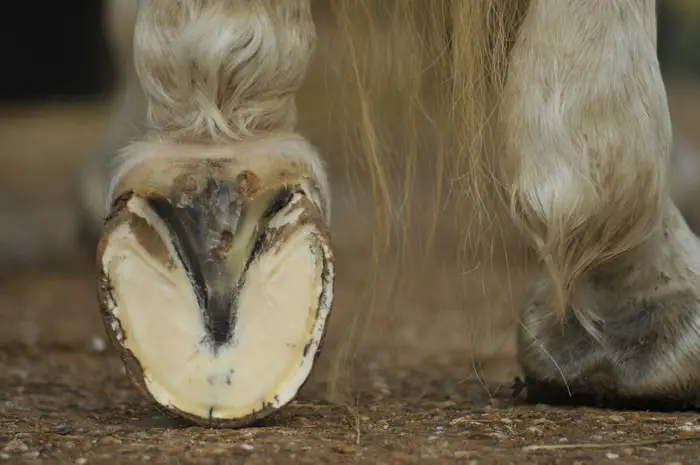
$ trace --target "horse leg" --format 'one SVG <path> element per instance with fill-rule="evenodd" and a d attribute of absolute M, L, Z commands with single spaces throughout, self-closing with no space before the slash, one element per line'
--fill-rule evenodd
<path fill-rule="evenodd" d="M 108 330 L 117 348 L 123 353 L 129 375 L 147 396 L 174 412 L 204 424 L 244 425 L 290 402 L 308 376 L 322 338 L 332 296 L 333 261 L 328 240 L 330 196 L 324 168 L 315 149 L 296 132 L 295 92 L 302 82 L 314 49 L 315 35 L 309 0 L 151 0 L 139 3 L 134 38 L 134 63 L 147 103 L 146 133 L 123 149 L 112 176 L 107 197 L 110 206 L 97 251 L 100 301 Z"/>
<path fill-rule="evenodd" d="M 531 1 L 510 55 L 507 80 L 501 111 L 506 150 L 502 161 L 514 218 L 527 235 L 542 260 L 542 274 L 522 312 L 519 334 L 519 360 L 526 377 L 536 386 L 567 388 L 572 393 L 647 399 L 667 396 L 692 402 L 700 382 L 700 244 L 671 200 L 667 179 L 672 138 L 670 120 L 656 52 L 656 16 L 654 0 L 606 3 L 593 0 Z"/>

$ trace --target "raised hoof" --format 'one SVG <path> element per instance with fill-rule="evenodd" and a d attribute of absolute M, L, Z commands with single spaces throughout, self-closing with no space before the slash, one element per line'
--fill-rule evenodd
<path fill-rule="evenodd" d="M 144 395 L 167 411 L 207 426 L 242 426 L 263 418 L 291 401 L 308 378 L 321 346 L 332 299 L 334 268 L 325 212 L 313 179 L 288 164 L 271 161 L 267 170 L 227 160 L 172 161 L 162 170 L 149 169 L 123 182 L 103 230 L 97 252 L 100 301 L 106 328 L 116 347 L 120 350 L 130 378 Z"/>

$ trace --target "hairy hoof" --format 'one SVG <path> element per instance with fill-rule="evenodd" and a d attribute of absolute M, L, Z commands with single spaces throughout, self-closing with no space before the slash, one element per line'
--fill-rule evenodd
<path fill-rule="evenodd" d="M 700 249 L 695 238 L 677 217 L 673 223 L 666 222 L 662 240 L 627 258 L 625 262 L 590 275 L 577 291 L 577 311 L 572 306 L 562 316 L 555 316 L 551 287 L 547 279 L 537 283 L 523 312 L 518 338 L 519 361 L 525 377 L 526 401 L 539 403 L 593 405 L 598 407 L 667 410 L 699 409 L 700 405 L 700 281 Z"/>
<path fill-rule="evenodd" d="M 324 194 L 308 165 L 292 156 L 243 158 L 235 155 L 228 158 L 168 158 L 141 163 L 122 179 L 98 245 L 99 298 L 107 332 L 120 352 L 129 376 L 143 394 L 167 411 L 207 426 L 242 426 L 266 416 L 290 402 L 308 378 L 321 346 L 332 299 L 334 273 Z"/>

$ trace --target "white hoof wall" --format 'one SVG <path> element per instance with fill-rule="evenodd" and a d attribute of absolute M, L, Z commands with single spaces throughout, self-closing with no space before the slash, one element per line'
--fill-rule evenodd
<path fill-rule="evenodd" d="M 285 188 L 243 201 L 232 186 L 214 181 L 200 191 L 175 202 L 165 198 L 124 194 L 116 201 L 103 230 L 98 253 L 100 303 L 107 331 L 122 355 L 128 374 L 141 392 L 167 411 L 207 426 L 243 426 L 271 414 L 291 401 L 308 378 L 321 346 L 333 296 L 333 256 L 323 216 L 302 190 Z"/>

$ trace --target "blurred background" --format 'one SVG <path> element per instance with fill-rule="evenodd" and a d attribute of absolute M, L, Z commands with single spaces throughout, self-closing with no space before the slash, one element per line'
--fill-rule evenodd
<path fill-rule="evenodd" d="M 2 57 L 0 72 L 0 343 L 99 348 L 104 334 L 95 301 L 92 268 L 78 247 L 80 227 L 75 201 L 77 177 L 83 162 L 97 150 L 110 113 L 110 99 L 117 84 L 114 60 L 108 52 L 103 17 L 105 5 L 99 0 L 68 0 L 61 2 L 7 2 L 0 6 L 0 45 Z M 513 355 L 508 337 L 497 336 L 512 327 L 512 318 L 502 325 L 495 317 L 483 323 L 490 331 L 474 331 L 474 321 L 464 318 L 462 295 L 455 288 L 455 271 L 443 266 L 424 266 L 414 282 L 424 283 L 421 289 L 413 289 L 410 299 L 406 293 L 399 306 L 416 310 L 415 324 L 403 326 L 392 320 L 402 341 L 429 354 L 431 347 L 479 348 L 473 366 L 480 365 L 483 358 Z M 700 174 L 700 161 L 694 148 L 700 144 L 700 0 L 659 0 L 659 55 L 668 91 L 678 146 L 686 153 L 681 169 L 693 182 Z M 367 212 L 353 203 L 339 181 L 334 185 L 336 201 L 334 232 L 339 259 L 339 276 L 336 312 L 351 314 L 359 303 L 356 296 L 365 276 L 369 250 Z M 300 99 L 302 130 L 330 159 L 337 150 L 333 135 L 322 122 L 331 107 L 321 87 L 314 84 L 303 89 Z M 700 193 L 690 188 L 684 195 L 688 216 L 693 220 Z M 496 292 L 497 299 L 486 305 L 508 313 L 505 292 Z M 447 241 L 434 254 L 436 263 L 453 253 Z M 325 26 L 325 11 L 321 1 L 317 13 L 320 34 Z M 479 314 L 480 301 L 472 297 L 469 302 L 470 314 Z M 309 80 L 318 84 L 321 66 Z M 41 266 L 24 266 L 42 257 Z M 321 42 L 317 61 L 323 61 L 323 46 Z M 433 318 L 439 312 L 444 318 Z"/>

